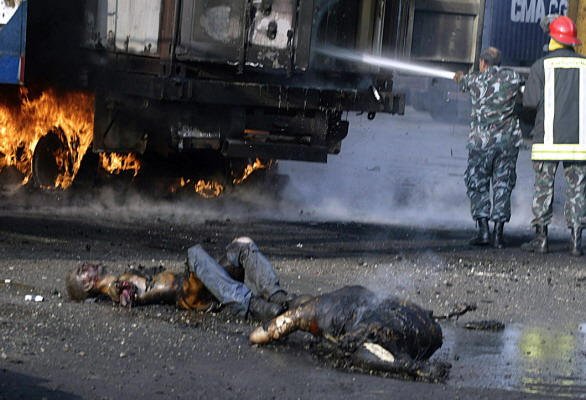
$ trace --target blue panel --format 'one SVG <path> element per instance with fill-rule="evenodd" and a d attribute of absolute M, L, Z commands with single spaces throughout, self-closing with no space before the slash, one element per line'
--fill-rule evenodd
<path fill-rule="evenodd" d="M 548 42 L 548 38 L 539 25 L 541 18 L 548 14 L 567 14 L 567 0 L 486 0 L 485 21 L 483 35 L 483 47 L 494 46 L 502 51 L 504 65 L 528 66 L 544 55 L 543 47 Z"/>
<path fill-rule="evenodd" d="M 0 83 L 19 84 L 19 57 L 10 56 L 4 55 L 0 55 Z"/>
<path fill-rule="evenodd" d="M 13 16 L 8 22 L 0 31 L 0 83 L 19 83 L 20 72 L 19 69 L 19 61 L 21 57 L 25 55 L 26 38 L 27 2 L 23 2 Z"/>

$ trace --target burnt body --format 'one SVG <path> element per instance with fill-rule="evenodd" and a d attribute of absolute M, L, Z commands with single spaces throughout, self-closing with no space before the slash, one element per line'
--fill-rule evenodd
<path fill-rule="evenodd" d="M 281 288 L 276 274 L 270 262 L 260 251 L 254 242 L 249 237 L 238 237 L 228 245 L 221 264 L 214 259 L 198 244 L 188 249 L 187 263 L 184 273 L 167 272 L 163 267 L 132 269 L 118 276 L 107 273 L 102 265 L 85 264 L 70 272 L 66 279 L 67 290 L 72 300 L 82 300 L 88 297 L 106 296 L 116 303 L 126 306 L 160 303 L 174 304 L 183 309 L 205 310 L 216 304 L 227 305 L 233 313 L 243 317 L 251 316 L 256 319 L 267 320 L 283 312 L 289 298 L 286 292 Z"/>
<path fill-rule="evenodd" d="M 106 297 L 122 306 L 142 305 L 159 303 L 174 304 L 183 309 L 190 309 L 203 310 L 207 309 L 212 305 L 213 297 L 196 275 L 187 269 L 183 274 L 168 271 L 161 267 L 157 268 L 145 268 L 131 269 L 119 275 L 108 274 L 103 266 L 92 264 L 83 264 L 67 276 L 66 283 L 67 289 L 71 299 L 79 301 L 89 297 Z"/>
<path fill-rule="evenodd" d="M 316 336 L 323 337 L 336 344 L 352 365 L 363 369 L 374 370 L 430 380 L 441 380 L 446 376 L 447 366 L 440 363 L 431 363 L 427 361 L 442 344 L 442 331 L 438 323 L 433 319 L 432 314 L 413 303 L 394 297 L 378 298 L 375 293 L 361 286 L 347 286 L 339 290 L 309 299 L 272 320 L 267 326 L 258 328 L 250 334 L 250 341 L 254 344 L 266 344 L 280 339 L 297 330 L 309 332 Z"/>

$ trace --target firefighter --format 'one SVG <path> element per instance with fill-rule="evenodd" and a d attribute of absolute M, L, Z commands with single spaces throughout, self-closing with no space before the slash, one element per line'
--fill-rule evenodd
<path fill-rule="evenodd" d="M 577 36 L 576 26 L 571 19 L 565 16 L 559 16 L 549 23 L 549 53 L 532 65 L 523 98 L 523 107 L 536 110 L 535 124 L 533 131 L 532 161 L 535 174 L 535 182 L 532 209 L 534 217 L 531 223 L 536 229 L 536 238 L 522 245 L 522 249 L 533 252 L 548 253 L 548 226 L 551 221 L 553 212 L 552 204 L 554 193 L 554 180 L 559 161 L 563 162 L 564 174 L 567 186 L 566 192 L 565 213 L 567 225 L 571 232 L 571 240 L 570 253 L 575 256 L 582 256 L 581 240 L 586 201 L 585 197 L 586 181 L 586 121 L 582 121 L 585 117 L 586 102 L 582 97 L 586 95 L 586 59 L 574 51 L 574 46 L 581 44 Z"/>
<path fill-rule="evenodd" d="M 208 310 L 218 303 L 226 306 L 232 311 L 240 316 L 263 320 L 269 319 L 284 311 L 292 297 L 281 288 L 276 274 L 272 266 L 253 241 L 247 237 L 238 237 L 226 247 L 226 256 L 218 264 L 199 244 L 188 249 L 188 258 L 185 273 L 173 273 L 162 268 L 132 269 L 118 276 L 107 273 L 103 266 L 86 263 L 70 272 L 66 278 L 66 288 L 71 299 L 80 301 L 90 297 L 104 296 L 125 307 L 157 303 L 172 303 L 183 309 Z"/>
<path fill-rule="evenodd" d="M 468 162 L 465 174 L 465 182 L 471 205 L 471 214 L 477 225 L 477 232 L 470 241 L 470 245 L 487 245 L 491 243 L 496 248 L 504 248 L 503 232 L 504 224 L 511 219 L 511 194 L 516 182 L 516 164 L 522 139 L 518 116 L 514 111 L 516 99 L 522 82 L 520 75 L 512 70 L 500 67 L 501 56 L 499 50 L 490 46 L 481 52 L 478 72 L 474 72 L 466 75 L 460 71 L 456 72 L 454 79 L 459 85 L 460 90 L 470 94 L 472 104 L 471 129 L 468 140 Z M 489 219 L 495 223 L 491 238 L 489 226 Z M 491 183 L 493 193 L 491 210 Z"/>

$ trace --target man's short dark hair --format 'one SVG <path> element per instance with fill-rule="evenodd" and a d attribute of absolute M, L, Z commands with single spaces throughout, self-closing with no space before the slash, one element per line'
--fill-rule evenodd
<path fill-rule="evenodd" d="M 484 60 L 487 65 L 491 66 L 496 66 L 500 65 L 501 61 L 501 54 L 500 50 L 494 47 L 488 47 L 482 51 L 480 55 L 480 59 Z"/>

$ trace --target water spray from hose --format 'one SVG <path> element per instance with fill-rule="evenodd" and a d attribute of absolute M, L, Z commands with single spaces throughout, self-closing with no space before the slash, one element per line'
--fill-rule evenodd
<path fill-rule="evenodd" d="M 433 67 L 427 66 L 401 61 L 394 59 L 374 56 L 364 53 L 359 53 L 335 47 L 328 47 L 326 48 L 318 48 L 317 52 L 326 56 L 380 67 L 381 68 L 405 72 L 413 74 L 448 79 L 453 79 L 455 73 L 450 71 L 443 70 Z"/>

